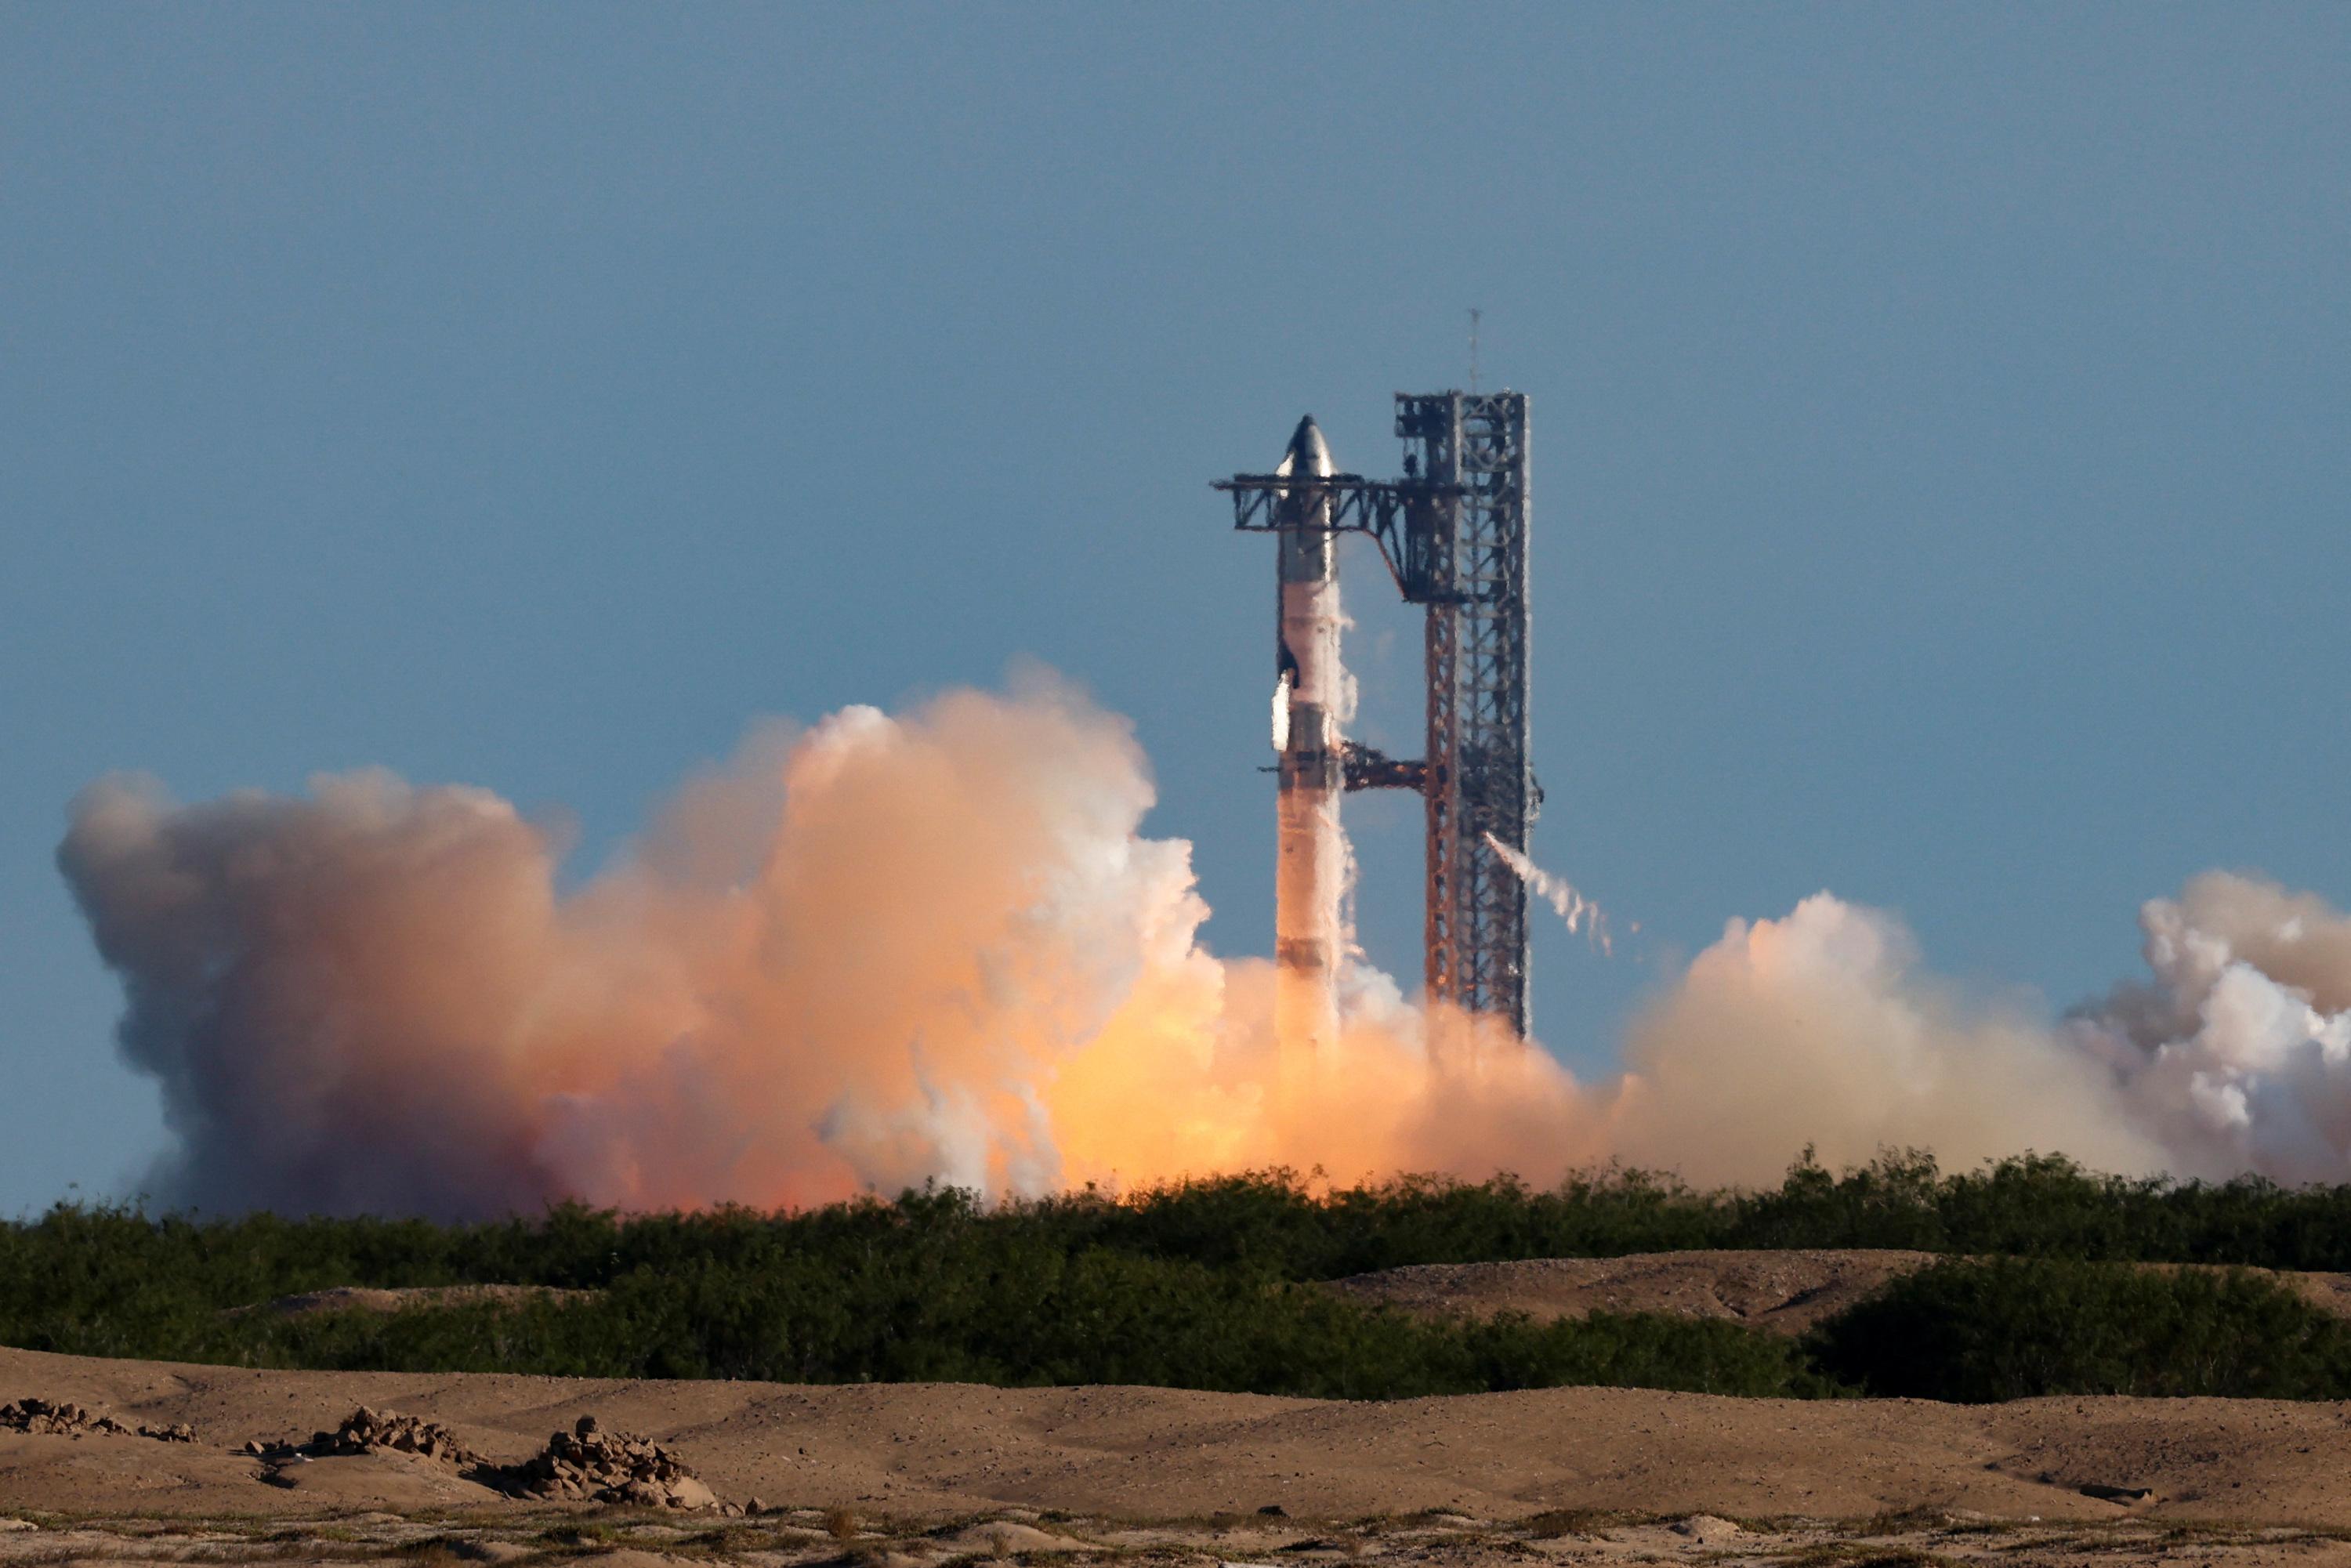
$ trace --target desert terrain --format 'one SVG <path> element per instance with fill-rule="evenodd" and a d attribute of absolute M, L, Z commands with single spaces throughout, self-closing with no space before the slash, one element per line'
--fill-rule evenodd
<path fill-rule="evenodd" d="M 1002 1562 L 1238 1563 L 1706 1561 L 1766 1563 L 2351 1561 L 2351 1407 L 2265 1401 L 2064 1398 L 1973 1407 L 1908 1401 L 1765 1401 L 1625 1389 L 1572 1388 L 1379 1403 L 1325 1401 L 1141 1387 L 1006 1389 L 960 1385 L 804 1385 L 281 1371 L 78 1358 L 0 1348 L 0 1399 L 70 1400 L 136 1429 L 193 1428 L 195 1439 L 0 1431 L 0 1563 L 132 1561 L 270 1562 L 736 1561 L 906 1568 Z M 1339 1287 L 1420 1310 L 1670 1310 L 1733 1316 L 1795 1330 L 1924 1254 L 1719 1253 L 1394 1270 Z M 584 1417 L 660 1444 L 689 1464 L 723 1506 L 688 1511 L 516 1497 L 495 1483 L 496 1468 L 520 1465 Z M 304 1457 L 285 1447 L 333 1429 L 361 1406 L 440 1423 L 480 1466 L 392 1450 Z"/>

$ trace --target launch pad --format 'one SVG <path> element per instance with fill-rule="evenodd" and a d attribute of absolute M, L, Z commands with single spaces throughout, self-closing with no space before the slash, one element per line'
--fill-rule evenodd
<path fill-rule="evenodd" d="M 1340 738 L 1335 759 L 1316 758 L 1345 789 L 1416 789 L 1426 808 L 1425 983 L 1428 998 L 1505 1020 L 1522 1037 L 1529 1030 L 1527 889 L 1496 845 L 1522 856 L 1542 797 L 1529 765 L 1527 690 L 1530 620 L 1527 596 L 1528 399 L 1523 392 L 1396 394 L 1395 434 L 1406 444 L 1404 477 L 1379 481 L 1294 461 L 1303 450 L 1326 451 L 1309 417 L 1277 474 L 1238 474 L 1214 486 L 1231 496 L 1237 529 L 1293 537 L 1359 532 L 1374 540 L 1405 600 L 1426 607 L 1426 736 L 1424 758 L 1401 760 Z"/>

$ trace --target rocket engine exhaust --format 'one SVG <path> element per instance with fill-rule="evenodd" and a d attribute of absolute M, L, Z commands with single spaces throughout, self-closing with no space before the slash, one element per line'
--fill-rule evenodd
<path fill-rule="evenodd" d="M 1492 723 L 1412 764 L 1352 747 L 1334 540 L 1350 506 L 1426 529 L 1465 471 L 1487 486 L 1459 514 L 1496 535 L 1511 591 L 1473 618 L 1510 652 L 1497 678 L 1522 695 L 1523 397 L 1400 399 L 1424 467 L 1390 486 L 1339 473 L 1311 416 L 1273 474 L 1234 476 L 1237 527 L 1278 535 L 1278 630 L 1272 727 L 1279 777 L 1276 960 L 1219 957 L 1205 946 L 1188 843 L 1141 832 L 1155 792 L 1130 726 L 1042 671 L 1019 674 L 1006 695 L 956 689 L 899 716 L 852 706 L 798 736 L 760 729 L 733 762 L 691 782 L 608 867 L 567 887 L 559 838 L 484 789 L 409 784 L 380 769 L 321 778 L 298 797 L 248 791 L 183 807 L 140 780 L 101 779 L 78 799 L 57 862 L 124 991 L 123 1058 L 159 1084 L 175 1145 L 144 1185 L 181 1206 L 494 1218 L 569 1198 L 625 1209 L 798 1206 L 936 1181 L 1002 1196 L 1269 1168 L 1555 1178 L 1605 1160 L 1673 1170 L 1695 1184 L 1770 1180 L 1799 1146 L 1836 1166 L 1892 1147 L 1930 1149 L 1951 1166 L 2038 1148 L 2115 1172 L 2340 1181 L 2351 1175 L 2351 915 L 2258 879 L 2213 873 L 2141 911 L 2149 977 L 2056 1020 L 2005 997 L 1979 999 L 1924 969 L 1899 918 L 1819 893 L 1780 919 L 1732 920 L 1632 1020 L 1616 1073 L 1584 1083 L 1524 1034 L 1523 899 L 1447 898 L 1479 931 L 1429 953 L 1485 963 L 1487 979 L 1432 981 L 1417 1004 L 1358 954 L 1344 915 L 1353 864 L 1339 815 L 1345 786 L 1412 788 L 1505 752 L 1504 819 L 1449 819 L 1435 847 L 1475 828 L 1495 862 L 1604 946 L 1601 912 L 1524 855 L 1523 725 Z M 1430 560 L 1380 544 L 1409 602 L 1461 605 L 1450 534 Z"/>
<path fill-rule="evenodd" d="M 1278 624 L 1274 736 L 1279 777 L 1278 814 L 1275 1022 L 1284 1093 L 1301 1089 L 1339 1039 L 1336 967 L 1343 946 L 1343 914 L 1349 855 L 1339 816 L 1343 785 L 1339 709 L 1344 677 L 1341 658 L 1342 617 L 1329 499 L 1311 495 L 1284 497 L 1278 552 Z M 1326 442 L 1311 414 L 1300 420 L 1276 476 L 1326 478 L 1335 471 Z"/>
<path fill-rule="evenodd" d="M 568 1198 L 626 1208 L 794 1207 L 935 1180 L 1003 1196 L 1262 1168 L 1519 1175 L 1540 1185 L 1610 1158 L 1708 1183 L 1770 1181 L 1807 1142 L 1833 1166 L 1891 1147 L 1931 1148 L 1949 1168 L 2036 1148 L 2116 1172 L 2339 1181 L 2351 1175 L 2351 915 L 2257 879 L 2212 873 L 2143 911 L 2147 975 L 2060 1019 L 2008 996 L 1978 998 L 1926 969 L 1898 917 L 1819 894 L 1776 920 L 1736 921 L 1644 1005 L 1623 1043 L 1623 1071 L 1583 1082 L 1499 1019 L 1407 1003 L 1394 981 L 1351 959 L 1334 1036 L 1319 1047 L 1343 874 L 1311 789 L 1284 792 L 1301 875 L 1282 886 L 1287 962 L 1220 957 L 1207 948 L 1187 844 L 1143 834 L 1155 791 L 1126 725 L 1045 677 L 1002 695 L 955 690 L 898 716 L 853 707 L 799 735 L 760 730 L 734 761 L 691 782 L 609 866 L 567 888 L 559 841 L 486 789 L 409 784 L 380 770 L 319 779 L 304 795 L 241 794 L 178 806 L 150 783 L 103 780 L 78 800 L 58 861 L 125 992 L 123 1057 L 160 1085 L 174 1147 L 141 1186 L 175 1206 L 495 1218 Z"/>

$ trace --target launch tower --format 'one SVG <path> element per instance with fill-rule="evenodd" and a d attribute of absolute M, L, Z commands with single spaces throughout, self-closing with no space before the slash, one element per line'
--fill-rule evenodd
<path fill-rule="evenodd" d="M 1405 601 L 1426 606 L 1426 737 L 1423 759 L 1394 759 L 1356 743 L 1339 742 L 1343 789 L 1408 788 L 1423 794 L 1426 817 L 1424 977 L 1429 997 L 1505 1020 L 1522 1036 L 1529 1030 L 1527 890 L 1495 845 L 1522 855 L 1541 797 L 1529 764 L 1526 688 L 1530 623 L 1527 594 L 1528 399 L 1522 392 L 1397 394 L 1395 433 L 1406 444 L 1403 478 L 1378 482 L 1350 473 L 1305 474 L 1289 461 L 1278 474 L 1239 474 L 1215 486 L 1232 496 L 1236 528 L 1292 537 L 1360 532 L 1374 539 Z"/>

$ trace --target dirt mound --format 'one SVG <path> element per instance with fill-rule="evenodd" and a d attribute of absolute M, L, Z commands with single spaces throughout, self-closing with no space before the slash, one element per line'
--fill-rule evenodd
<path fill-rule="evenodd" d="M 588 1500 L 687 1510 L 716 1507 L 719 1500 L 674 1453 L 644 1438 L 604 1431 L 593 1415 L 581 1416 L 571 1431 L 552 1434 L 546 1449 L 512 1471 L 515 1488 L 521 1495 L 548 1500 Z"/>
<path fill-rule="evenodd" d="M 556 1501 L 586 1501 L 688 1510 L 716 1507 L 719 1500 L 676 1453 L 642 1437 L 604 1431 L 596 1416 L 581 1416 L 571 1430 L 556 1432 L 540 1453 L 512 1466 L 499 1466 L 468 1445 L 450 1427 L 421 1416 L 360 1406 L 333 1430 L 317 1430 L 307 1443 L 247 1441 L 242 1451 L 269 1467 L 263 1479 L 280 1486 L 296 1486 L 309 1474 L 295 1468 L 318 1461 L 380 1455 L 412 1456 L 509 1495 Z"/>
<path fill-rule="evenodd" d="M 250 1455 L 280 1461 L 298 1455 L 308 1458 L 368 1455 L 387 1450 L 411 1454 L 461 1469 L 486 1465 L 488 1461 L 461 1442 L 447 1427 L 418 1416 L 377 1411 L 361 1405 L 333 1431 L 317 1430 L 308 1444 L 287 1442 L 269 1445 L 249 1440 L 244 1450 Z"/>
<path fill-rule="evenodd" d="M 0 1406 L 0 1429 L 41 1436 L 133 1436 L 168 1442 L 194 1442 L 194 1428 L 183 1423 L 157 1427 L 143 1425 L 132 1427 L 102 1412 L 96 1412 L 72 1401 L 53 1401 L 37 1397 L 24 1397 Z"/>
<path fill-rule="evenodd" d="M 1687 1251 L 1597 1259 L 1554 1259 L 1468 1264 L 1408 1266 L 1332 1281 L 1329 1288 L 1359 1301 L 1426 1313 L 1456 1312 L 1475 1318 L 1520 1312 L 1542 1322 L 1599 1312 L 1647 1312 L 1737 1321 L 1793 1335 L 1847 1308 L 1890 1279 L 1936 1261 L 1936 1255 L 1917 1251 L 1821 1249 L 1781 1251 Z"/>
<path fill-rule="evenodd" d="M 483 1305 L 518 1306 L 542 1301 L 564 1303 L 594 1299 L 601 1291 L 510 1284 L 471 1284 L 452 1286 L 401 1288 L 335 1287 L 277 1298 L 266 1302 L 228 1309 L 229 1316 L 259 1312 L 276 1316 L 295 1317 L 353 1311 L 391 1313 L 399 1311 Z"/>
<path fill-rule="evenodd" d="M 1427 1314 L 1454 1313 L 1479 1318 L 1519 1312 L 1541 1322 L 1600 1312 L 1646 1312 L 1735 1321 L 1793 1336 L 1840 1312 L 1891 1280 L 1941 1260 L 1942 1254 L 1893 1249 L 1682 1251 L 1595 1259 L 1552 1259 L 1467 1264 L 1407 1266 L 1331 1281 L 1327 1288 L 1356 1300 Z M 2287 1284 L 2324 1311 L 2351 1318 L 2351 1275 L 2248 1270 Z M 2143 1268 L 2169 1269 L 2196 1265 L 2147 1264 Z"/>

